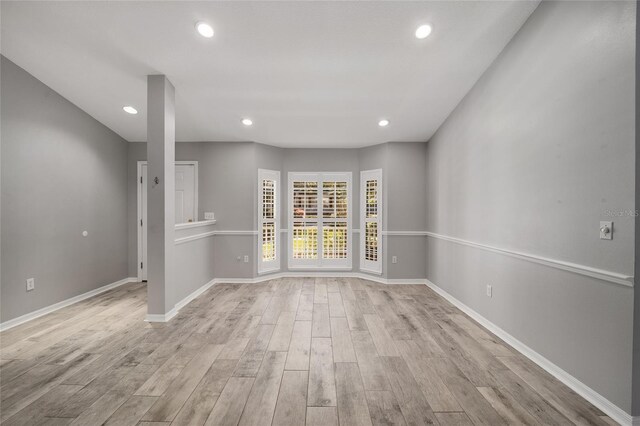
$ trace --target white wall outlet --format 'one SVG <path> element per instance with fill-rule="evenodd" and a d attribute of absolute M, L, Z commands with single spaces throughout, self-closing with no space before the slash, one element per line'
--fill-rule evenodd
<path fill-rule="evenodd" d="M 31 291 L 35 289 L 35 280 L 34 278 L 30 278 L 26 280 L 26 291 Z"/>
<path fill-rule="evenodd" d="M 249 263 L 249 257 L 248 255 L 244 255 L 244 263 Z"/>
<path fill-rule="evenodd" d="M 492 287 L 491 285 L 487 285 L 486 290 L 486 292 L 487 296 L 491 298 L 492 296 Z"/>
<path fill-rule="evenodd" d="M 393 264 L 397 264 L 398 263 L 398 259 L 397 256 L 392 256 L 392 262 Z"/>
<path fill-rule="evenodd" d="M 613 222 L 609 221 L 600 221 L 600 239 L 607 240 L 612 240 L 613 228 Z"/>
<path fill-rule="evenodd" d="M 214 220 L 215 218 L 214 212 L 205 212 L 204 215 L 204 219 L 207 220 Z"/>

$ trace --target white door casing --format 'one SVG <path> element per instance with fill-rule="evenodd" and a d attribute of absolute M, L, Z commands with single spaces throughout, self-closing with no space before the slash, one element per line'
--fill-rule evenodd
<path fill-rule="evenodd" d="M 378 274 L 382 274 L 383 244 L 382 235 L 383 219 L 382 221 L 383 207 L 383 194 L 382 173 L 381 169 L 361 171 L 360 190 L 360 267 L 361 271 Z"/>
<path fill-rule="evenodd" d="M 194 222 L 198 220 L 198 161 L 177 161 L 175 164 L 175 213 L 176 223 Z M 137 182 L 138 186 L 138 215 L 137 219 L 138 233 L 138 280 L 141 281 L 147 280 L 147 205 L 147 187 L 146 183 L 147 175 L 147 161 L 139 161 Z"/>

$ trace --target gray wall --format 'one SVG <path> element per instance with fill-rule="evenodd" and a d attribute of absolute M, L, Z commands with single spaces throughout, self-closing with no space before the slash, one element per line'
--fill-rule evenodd
<path fill-rule="evenodd" d="M 631 2 L 543 2 L 427 145 L 427 229 L 432 232 L 505 249 L 514 250 L 630 275 L 634 272 L 634 218 L 627 216 L 613 218 L 615 231 L 613 241 L 598 240 L 599 220 L 607 220 L 606 210 L 618 211 L 634 208 L 634 105 L 635 4 Z M 427 277 L 439 286 L 625 410 L 631 411 L 631 378 L 633 289 L 435 238 L 427 238 Z M 493 299 L 485 296 L 485 285 L 493 284 Z"/>
<path fill-rule="evenodd" d="M 284 149 L 253 143 L 202 143 L 177 143 L 176 148 L 176 160 L 195 160 L 199 162 L 199 218 L 203 219 L 204 211 L 214 211 L 217 219 L 216 230 L 227 231 L 249 231 L 257 229 L 257 169 L 280 170 L 282 183 L 281 200 L 281 229 L 288 229 L 287 173 L 291 171 L 345 171 L 353 173 L 353 229 L 359 229 L 359 194 L 360 170 L 383 168 L 384 172 L 385 198 L 390 194 L 390 202 L 385 202 L 384 222 L 393 224 L 395 231 L 423 231 L 426 206 L 425 185 L 425 143 L 400 143 L 386 144 L 360 149 Z M 216 278 L 249 278 L 257 275 L 257 238 L 252 235 L 221 235 L 215 237 L 213 264 Z M 425 277 L 426 242 L 424 236 L 384 236 L 385 256 L 382 276 L 393 279 Z M 128 160 L 129 186 L 128 200 L 129 234 L 129 274 L 137 275 L 137 162 L 146 159 L 146 143 L 130 143 Z M 359 233 L 352 233 L 353 271 L 359 270 Z M 286 234 L 281 233 L 281 271 L 287 271 L 287 247 Z M 238 262 L 237 256 L 250 255 L 250 263 Z M 394 265 L 388 260 L 394 254 L 400 261 Z"/>
<path fill-rule="evenodd" d="M 217 222 L 215 230 L 232 231 L 248 231 L 254 229 L 256 210 L 253 196 L 257 180 L 257 171 L 255 159 L 255 143 L 176 143 L 176 161 L 198 160 L 199 186 L 199 219 L 203 220 L 205 211 L 214 211 Z M 213 258 L 216 277 L 252 277 L 254 273 L 253 259 L 255 247 L 253 236 L 233 236 L 216 236 L 216 254 Z M 129 273 L 133 276 L 137 276 L 137 161 L 146 160 L 146 143 L 130 143 L 128 159 L 128 198 L 129 236 L 128 240 L 129 264 Z M 250 263 L 237 262 L 237 256 L 251 255 Z"/>
<path fill-rule="evenodd" d="M 384 175 L 386 193 L 385 200 L 385 207 L 387 220 L 385 229 L 390 232 L 399 231 L 425 231 L 426 199 L 425 183 L 426 179 L 426 144 L 406 143 L 390 143 L 387 149 L 387 163 Z M 384 238 L 385 269 L 387 278 L 398 279 L 424 278 L 426 274 L 426 238 L 422 235 L 396 235 L 390 234 Z M 392 256 L 397 256 L 398 263 L 394 265 L 391 261 Z"/>
<path fill-rule="evenodd" d="M 1 180 L 2 258 L 1 293 L 3 322 L 127 277 L 127 142 L 6 58 L 1 56 L 1 133 L 2 149 Z M 35 277 L 35 290 L 27 293 L 24 280 Z M 88 237 L 81 236 L 84 230 L 88 231 Z"/>

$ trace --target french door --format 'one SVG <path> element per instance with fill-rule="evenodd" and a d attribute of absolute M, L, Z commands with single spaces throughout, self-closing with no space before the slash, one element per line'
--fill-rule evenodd
<path fill-rule="evenodd" d="M 288 198 L 289 256 L 288 260 L 289 268 L 316 269 L 350 269 L 352 264 L 351 196 L 352 178 L 351 173 L 307 173 L 289 172 L 288 177 Z"/>

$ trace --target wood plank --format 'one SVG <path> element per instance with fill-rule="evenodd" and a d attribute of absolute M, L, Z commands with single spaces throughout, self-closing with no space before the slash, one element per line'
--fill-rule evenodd
<path fill-rule="evenodd" d="M 104 424 L 104 426 L 126 426 L 136 424 L 150 407 L 155 403 L 158 398 L 156 397 L 138 396 L 134 395 L 127 400 L 123 405 L 118 408 Z"/>
<path fill-rule="evenodd" d="M 336 406 L 336 393 L 333 358 L 331 342 L 331 338 L 317 338 L 313 337 L 311 345 L 308 397 L 307 406 Z"/>
<path fill-rule="evenodd" d="M 370 334 L 376 347 L 378 354 L 383 357 L 398 357 L 399 353 L 394 343 L 393 339 L 378 316 L 374 314 L 365 314 L 364 317 Z"/>
<path fill-rule="evenodd" d="M 295 321 L 285 367 L 286 370 L 309 370 L 310 349 L 311 345 L 312 326 L 311 321 Z"/>
<path fill-rule="evenodd" d="M 272 425 L 284 426 L 305 425 L 307 393 L 308 387 L 308 371 L 284 371 L 273 420 Z"/>
<path fill-rule="evenodd" d="M 311 321 L 313 314 L 313 305 L 314 305 L 313 301 L 314 297 L 313 293 L 309 294 L 310 293 L 302 293 L 299 302 L 298 309 L 296 315 L 296 321 Z"/>
<path fill-rule="evenodd" d="M 316 283 L 315 286 L 314 299 L 314 303 L 317 304 L 326 304 L 328 303 L 327 292 L 327 288 L 326 284 Z"/>
<path fill-rule="evenodd" d="M 330 323 L 330 319 L 328 307 L 328 304 L 324 303 L 322 304 L 314 303 L 313 310 L 312 337 L 331 337 Z"/>
<path fill-rule="evenodd" d="M 123 404 L 133 395 L 134 390 L 140 387 L 155 371 L 157 366 L 142 364 L 132 369 L 131 374 L 127 375 L 118 385 L 114 387 L 102 396 L 71 423 L 73 425 L 86 426 L 101 425 Z"/>
<path fill-rule="evenodd" d="M 250 393 L 243 413 L 240 420 L 239 425 L 244 426 L 266 424 L 270 423 L 274 413 L 281 381 L 282 379 L 286 357 L 286 353 L 282 352 L 267 352 L 261 365 Z"/>
<path fill-rule="evenodd" d="M 449 318 L 476 340 L 487 350 L 495 356 L 512 356 L 517 355 L 517 352 L 509 347 L 498 338 L 486 331 L 479 325 L 469 318 L 462 314 L 450 314 Z"/>
<path fill-rule="evenodd" d="M 233 338 L 228 341 L 225 345 L 218 357 L 219 359 L 236 360 L 240 359 L 241 356 L 248 344 L 250 340 L 249 338 Z"/>
<path fill-rule="evenodd" d="M 258 327 L 257 334 L 252 338 L 240 359 L 237 365 L 233 375 L 240 377 L 254 377 L 257 373 L 267 348 L 275 327 L 274 325 L 259 325 Z"/>
<path fill-rule="evenodd" d="M 530 386 L 552 406 L 575 424 L 593 424 L 606 426 L 606 422 L 599 417 L 605 414 L 589 403 L 580 398 L 576 398 L 577 394 L 565 385 L 560 383 L 551 376 L 536 365 L 529 361 L 525 361 L 522 357 L 506 357 L 500 359 L 509 369 L 515 373 Z"/>
<path fill-rule="evenodd" d="M 232 373 L 237 361 L 233 360 L 226 360 L 218 357 L 185 403 L 172 423 L 173 426 L 200 426 L 204 424 L 212 410 L 224 388 Z"/>
<path fill-rule="evenodd" d="M 443 412 L 439 413 L 435 413 L 438 420 L 441 426 L 473 426 L 473 424 L 468 417 L 464 412 Z"/>
<path fill-rule="evenodd" d="M 296 312 L 284 311 L 279 316 L 275 329 L 268 346 L 268 351 L 287 351 L 289 347 L 295 320 Z"/>
<path fill-rule="evenodd" d="M 43 419 L 50 410 L 55 409 L 60 405 L 64 404 L 69 398 L 80 390 L 83 386 L 75 385 L 58 385 L 30 404 L 3 423 L 4 426 L 17 426 L 30 425 Z"/>
<path fill-rule="evenodd" d="M 306 426 L 338 426 L 338 419 L 336 409 L 336 407 L 307 407 Z"/>
<path fill-rule="evenodd" d="M 484 398 L 473 385 L 469 380 L 457 367 L 452 361 L 446 358 L 431 358 L 431 365 L 462 407 L 475 425 L 501 425 L 506 423 L 503 419 Z"/>
<path fill-rule="evenodd" d="M 372 337 L 368 331 L 351 331 L 354 348 L 358 362 L 365 390 L 391 390 L 382 362 L 377 353 Z"/>
<path fill-rule="evenodd" d="M 433 367 L 431 359 L 425 356 L 420 346 L 414 341 L 402 341 L 396 343 L 406 363 L 421 389 L 427 401 L 433 410 L 439 412 L 463 411 L 453 394 L 452 394 Z"/>
<path fill-rule="evenodd" d="M 372 425 L 364 389 L 360 375 L 357 363 L 353 362 L 336 362 L 335 367 L 335 377 L 337 394 L 338 416 L 341 425 Z"/>
<path fill-rule="evenodd" d="M 172 421 L 222 350 L 223 345 L 218 345 L 208 344 L 203 347 L 201 351 L 197 354 L 181 372 L 181 373 L 170 385 L 164 393 L 155 403 L 144 416 L 142 420 L 149 421 Z"/>
<path fill-rule="evenodd" d="M 330 318 L 333 353 L 334 362 L 357 362 L 355 351 L 352 344 L 351 335 L 346 318 L 342 317 L 335 317 Z M 338 293 L 329 293 L 333 295 Z"/>
<path fill-rule="evenodd" d="M 376 426 L 400 425 L 406 425 L 402 412 L 393 392 L 389 391 L 366 391 L 366 395 L 372 424 Z"/>
<path fill-rule="evenodd" d="M 536 418 L 538 423 L 548 425 L 569 425 L 573 424 L 531 388 L 518 376 L 510 370 L 502 370 L 493 373 L 500 385 L 498 389 L 509 401 L 511 405 L 515 405 L 514 401 L 521 405 L 529 414 Z M 470 415 L 472 421 L 475 419 Z M 465 408 L 468 414 L 470 412 Z"/>
<path fill-rule="evenodd" d="M 383 362 L 388 379 L 406 422 L 411 425 L 428 425 L 437 424 L 436 418 L 419 387 L 412 375 L 405 362 L 401 357 L 382 357 Z"/>
<path fill-rule="evenodd" d="M 539 422 L 532 416 L 519 404 L 514 400 L 505 395 L 499 390 L 493 388 L 483 387 L 479 387 L 478 390 L 483 396 L 502 417 L 511 425 L 534 425 Z"/>
<path fill-rule="evenodd" d="M 368 330 L 367 326 L 362 313 L 355 299 L 353 300 L 347 299 L 343 297 L 343 303 L 345 312 L 349 325 L 350 331 L 364 331 Z"/>
<path fill-rule="evenodd" d="M 231 377 L 228 381 L 209 416 L 205 424 L 207 426 L 237 426 L 248 398 L 255 379 L 252 377 Z"/>
<path fill-rule="evenodd" d="M 338 292 L 328 293 L 328 303 L 329 307 L 330 317 L 344 317 L 346 316 L 342 300 L 341 294 Z"/>

